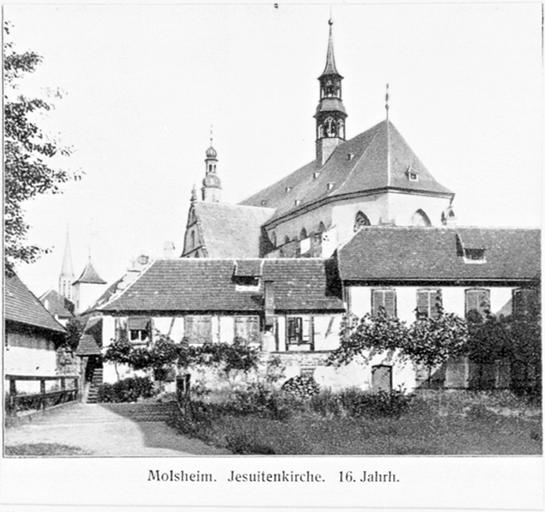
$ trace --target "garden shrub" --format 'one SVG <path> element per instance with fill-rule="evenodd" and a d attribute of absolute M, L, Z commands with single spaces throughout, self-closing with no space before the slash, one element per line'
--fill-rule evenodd
<path fill-rule="evenodd" d="M 340 416 L 342 412 L 342 406 L 338 394 L 334 394 L 331 390 L 327 389 L 310 397 L 309 406 L 310 410 L 319 414 L 325 417 L 330 416 Z"/>
<path fill-rule="evenodd" d="M 349 389 L 342 391 L 339 395 L 339 400 L 343 408 L 349 416 L 356 417 L 367 417 L 371 418 L 386 417 L 398 417 L 407 411 L 413 399 L 413 395 L 406 395 L 402 390 L 382 391 L 372 393 L 355 389 Z"/>
<path fill-rule="evenodd" d="M 234 434 L 234 435 L 226 437 L 226 446 L 233 454 L 263 454 L 265 455 L 276 454 L 273 448 L 269 446 L 258 443 L 254 440 L 249 439 L 243 434 Z"/>
<path fill-rule="evenodd" d="M 148 398 L 154 395 L 153 385 L 149 377 L 131 377 L 116 382 L 113 384 L 105 383 L 99 386 L 98 391 L 98 401 L 115 403 L 122 402 L 135 402 L 139 398 Z"/>
<path fill-rule="evenodd" d="M 296 397 L 303 399 L 307 399 L 319 393 L 320 389 L 318 384 L 313 377 L 300 376 L 296 376 L 287 380 L 282 386 L 282 391 L 293 395 Z"/>

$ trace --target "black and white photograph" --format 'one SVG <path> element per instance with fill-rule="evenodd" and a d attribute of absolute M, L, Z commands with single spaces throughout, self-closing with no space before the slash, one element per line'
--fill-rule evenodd
<path fill-rule="evenodd" d="M 4 272 L 3 277 L 3 430 L 0 502 L 14 505 L 48 499 L 44 488 L 30 498 L 12 484 L 26 471 L 74 471 L 80 464 L 141 465 L 137 493 L 176 485 L 185 498 L 148 496 L 144 504 L 241 505 L 243 489 L 267 485 L 271 507 L 301 504 L 292 493 L 330 493 L 321 506 L 362 504 L 362 488 L 394 495 L 388 503 L 422 508 L 538 510 L 543 506 L 543 456 L 541 296 L 541 236 L 544 147 L 544 9 L 541 3 L 305 3 L 127 4 L 4 4 L 2 9 L 3 71 Z M 402 501 L 409 489 L 410 463 L 440 480 L 439 464 L 472 486 L 453 463 L 484 464 L 482 489 L 440 498 L 446 479 L 422 501 Z M 73 505 L 137 503 L 132 493 L 116 499 L 90 494 L 66 502 Z M 525 498 L 505 497 L 518 486 Z M 504 491 L 491 498 L 492 481 Z M 282 496 L 280 482 L 289 482 L 291 490 Z M 200 497 L 189 500 L 193 483 Z"/>

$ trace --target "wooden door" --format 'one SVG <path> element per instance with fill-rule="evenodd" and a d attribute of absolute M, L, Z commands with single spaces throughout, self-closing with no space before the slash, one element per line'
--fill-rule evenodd
<path fill-rule="evenodd" d="M 372 367 L 372 391 L 383 391 L 390 392 L 392 389 L 392 366 L 386 365 L 377 365 Z"/>

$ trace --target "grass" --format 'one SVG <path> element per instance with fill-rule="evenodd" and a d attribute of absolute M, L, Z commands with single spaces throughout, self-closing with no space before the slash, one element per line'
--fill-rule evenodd
<path fill-rule="evenodd" d="M 5 456 L 25 457 L 24 456 L 30 457 L 37 456 L 59 456 L 82 455 L 88 454 L 87 452 L 78 447 L 56 443 L 35 443 L 33 444 L 19 444 L 7 446 L 5 448 Z"/>
<path fill-rule="evenodd" d="M 242 415 L 216 411 L 203 421 L 188 425 L 187 417 L 177 425 L 184 433 L 196 436 L 214 445 L 227 448 L 236 453 L 282 454 L 395 455 L 525 455 L 542 453 L 541 410 L 508 393 L 427 392 L 414 399 L 408 409 L 398 417 L 354 417 L 344 414 L 321 414 L 306 407 L 294 411 L 288 418 L 280 420 L 257 414 Z"/>

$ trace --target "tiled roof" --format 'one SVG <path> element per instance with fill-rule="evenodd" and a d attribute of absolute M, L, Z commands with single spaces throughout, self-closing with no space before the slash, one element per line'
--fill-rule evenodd
<path fill-rule="evenodd" d="M 78 346 L 76 350 L 76 355 L 81 356 L 100 355 L 101 351 L 93 336 L 88 334 L 84 334 L 80 339 Z"/>
<path fill-rule="evenodd" d="M 16 274 L 11 277 L 5 277 L 4 305 L 5 319 L 8 320 L 64 334 L 66 332 L 62 325 L 57 322 L 38 299 L 26 286 Z"/>
<path fill-rule="evenodd" d="M 39 299 L 40 301 L 52 315 L 57 315 L 58 317 L 67 318 L 73 317 L 74 304 L 56 291 L 54 290 L 47 290 Z"/>
<path fill-rule="evenodd" d="M 338 252 L 339 270 L 342 281 L 435 280 L 444 280 L 523 281 L 537 279 L 540 273 L 540 229 L 468 228 L 368 227 L 362 229 L 346 244 Z M 458 241 L 470 240 L 484 250 L 485 261 L 466 263 Z"/>
<path fill-rule="evenodd" d="M 316 162 L 312 161 L 281 180 L 245 200 L 240 204 L 257 206 L 264 204 L 277 210 L 271 220 L 276 219 L 305 206 L 324 199 L 370 191 L 378 189 L 391 188 L 445 195 L 452 195 L 451 191 L 437 182 L 418 158 L 395 127 L 391 122 L 382 121 L 370 129 L 339 145 L 321 168 L 316 168 Z M 418 175 L 416 181 L 410 180 L 407 172 L 409 168 Z M 390 172 L 388 172 L 388 145 L 390 149 Z M 300 202 L 295 205 L 296 198 Z"/>
<path fill-rule="evenodd" d="M 250 287 L 246 289 L 237 285 L 234 276 L 236 260 L 216 259 L 181 258 L 176 260 L 157 260 L 131 285 L 122 293 L 100 308 L 101 311 L 149 312 L 154 311 L 174 312 L 189 311 L 250 311 L 257 312 L 263 310 L 263 283 L 257 290 Z M 264 259 L 262 269 L 262 283 L 271 279 L 274 283 L 275 307 L 277 311 L 304 310 L 335 310 L 340 311 L 344 308 L 336 275 L 331 269 L 331 260 L 315 259 Z"/>
<path fill-rule="evenodd" d="M 267 208 L 226 204 L 217 202 L 195 202 L 194 209 L 198 224 L 201 238 L 209 258 L 256 258 L 261 255 L 262 239 L 262 225 L 273 215 L 274 210 Z"/>
<path fill-rule="evenodd" d="M 79 277 L 73 284 L 79 283 L 100 284 L 106 284 L 106 282 L 100 277 L 95 269 L 92 264 L 90 260 L 89 260 L 86 265 Z"/>

